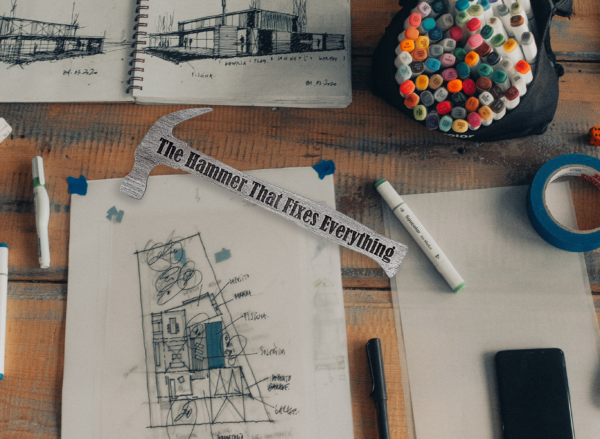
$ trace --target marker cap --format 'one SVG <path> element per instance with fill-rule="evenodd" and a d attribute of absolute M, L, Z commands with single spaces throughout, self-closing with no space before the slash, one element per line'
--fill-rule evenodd
<path fill-rule="evenodd" d="M 501 18 L 504 16 L 505 16 L 510 14 L 510 10 L 505 4 L 498 6 L 498 8 L 496 10 L 496 15 Z"/>
<path fill-rule="evenodd" d="M 492 49 L 490 45 L 484 42 L 482 42 L 482 44 L 477 47 L 475 51 L 476 51 L 481 58 L 484 58 L 488 56 L 492 51 Z"/>
<path fill-rule="evenodd" d="M 409 53 L 415 50 L 415 42 L 412 40 L 405 40 L 400 43 L 400 48 L 402 51 L 409 52 Z"/>
<path fill-rule="evenodd" d="M 442 72 L 442 76 L 445 81 L 448 82 L 458 78 L 458 74 L 455 68 L 448 68 Z"/>
<path fill-rule="evenodd" d="M 455 26 L 449 30 L 449 37 L 453 39 L 458 42 L 462 40 L 463 34 L 462 30 L 459 26 Z"/>
<path fill-rule="evenodd" d="M 439 103 L 438 103 L 436 107 L 437 112 L 441 115 L 444 115 L 450 113 L 452 109 L 452 105 L 447 101 L 443 101 Z"/>
<path fill-rule="evenodd" d="M 420 103 L 423 105 L 427 107 L 432 106 L 435 102 L 433 95 L 429 90 L 426 90 L 421 93 L 420 98 Z"/>
<path fill-rule="evenodd" d="M 482 29 L 480 34 L 484 40 L 488 40 L 491 39 L 494 33 L 494 31 L 493 27 L 488 24 L 486 24 Z"/>
<path fill-rule="evenodd" d="M 0 243 L 0 274 L 7 275 L 8 275 L 8 247 L 6 243 Z"/>
<path fill-rule="evenodd" d="M 430 45 L 428 49 L 428 53 L 429 57 L 433 58 L 437 58 L 443 55 L 444 54 L 444 50 L 442 46 L 438 44 L 432 44 L 434 45 Z"/>
<path fill-rule="evenodd" d="M 417 28 L 421 24 L 422 18 L 420 14 L 416 13 L 413 13 L 409 15 L 408 19 L 408 23 L 410 27 Z"/>
<path fill-rule="evenodd" d="M 456 120 L 457 119 L 465 119 L 467 116 L 467 112 L 465 108 L 461 107 L 454 107 L 451 112 L 451 117 Z"/>
<path fill-rule="evenodd" d="M 471 33 L 475 32 L 481 28 L 481 21 L 476 17 L 472 18 L 467 22 L 467 28 Z"/>
<path fill-rule="evenodd" d="M 425 70 L 430 71 L 428 72 L 433 73 L 439 70 L 441 65 L 440 61 L 434 58 L 429 58 L 425 63 Z"/>
<path fill-rule="evenodd" d="M 408 96 L 409 94 L 413 93 L 415 89 L 415 85 L 413 81 L 412 80 L 408 80 L 401 84 L 400 87 L 400 92 L 403 97 Z"/>
<path fill-rule="evenodd" d="M 416 43 L 416 47 L 420 49 L 427 49 L 429 46 L 429 37 L 427 36 L 421 36 L 417 38 Z"/>
<path fill-rule="evenodd" d="M 513 53 L 519 46 L 516 40 L 515 40 L 511 38 L 504 43 L 503 47 L 505 51 L 509 54 Z"/>
<path fill-rule="evenodd" d="M 487 10 L 491 8 L 490 3 L 488 0 L 479 0 L 478 2 L 479 6 L 480 4 L 485 12 Z"/>
<path fill-rule="evenodd" d="M 460 26 L 464 25 L 469 21 L 471 17 L 467 11 L 463 11 L 456 15 L 455 20 L 456 24 Z"/>
<path fill-rule="evenodd" d="M 487 91 L 483 91 L 479 96 L 479 99 L 482 106 L 489 106 L 494 100 L 494 99 L 491 94 Z"/>
<path fill-rule="evenodd" d="M 442 13 L 444 10 L 445 12 L 446 7 L 443 1 L 442 0 L 438 0 L 432 4 L 432 10 L 437 13 Z"/>
<path fill-rule="evenodd" d="M 454 121 L 453 126 L 453 130 L 458 133 L 465 133 L 468 129 L 468 122 L 462 119 L 458 119 Z"/>
<path fill-rule="evenodd" d="M 470 4 L 468 0 L 458 0 L 455 4 L 455 9 L 459 12 L 461 12 L 466 10 L 469 8 Z"/>
<path fill-rule="evenodd" d="M 477 91 L 475 83 L 472 79 L 467 79 L 469 80 L 463 81 L 463 92 L 467 94 L 468 95 L 473 95 Z"/>
<path fill-rule="evenodd" d="M 506 107 L 503 101 L 499 100 L 494 100 L 489 106 L 495 114 L 501 114 L 504 110 L 505 112 Z"/>
<path fill-rule="evenodd" d="M 511 27 L 519 27 L 526 23 L 521 15 L 515 15 L 511 17 L 510 21 Z"/>
<path fill-rule="evenodd" d="M 414 118 L 418 121 L 424 121 L 427 115 L 427 110 L 425 106 L 423 105 L 418 105 L 414 107 L 413 112 Z"/>
<path fill-rule="evenodd" d="M 470 48 L 472 50 L 476 50 L 483 42 L 483 37 L 479 34 L 474 34 L 467 40 L 467 44 Z"/>
<path fill-rule="evenodd" d="M 426 50 L 422 48 L 419 48 L 414 50 L 411 54 L 413 62 L 414 61 L 424 61 L 428 56 L 427 50 Z"/>
<path fill-rule="evenodd" d="M 418 30 L 414 28 L 406 28 L 404 32 L 406 39 L 412 40 L 415 41 L 419 36 L 420 35 Z"/>
<path fill-rule="evenodd" d="M 412 109 L 418 105 L 420 100 L 419 96 L 415 93 L 410 93 L 405 99 L 404 103 L 407 108 Z"/>
<path fill-rule="evenodd" d="M 505 92 L 505 97 L 508 101 L 512 101 L 519 97 L 519 91 L 517 87 L 513 86 L 510 86 Z"/>
<path fill-rule="evenodd" d="M 493 72 L 494 72 L 491 66 L 485 63 L 482 63 L 478 68 L 478 74 L 482 77 L 488 78 L 492 76 Z"/>
<path fill-rule="evenodd" d="M 517 72 L 523 75 L 528 74 L 531 70 L 531 68 L 528 62 L 523 60 L 520 60 L 520 61 L 516 63 L 515 68 Z"/>
<path fill-rule="evenodd" d="M 460 78 L 464 80 L 469 78 L 471 72 L 469 66 L 464 62 L 460 62 L 456 67 L 457 72 Z"/>
<path fill-rule="evenodd" d="M 493 67 L 497 65 L 502 59 L 502 57 L 496 52 L 491 52 L 487 57 L 487 64 Z"/>
<path fill-rule="evenodd" d="M 43 159 L 39 156 L 35 156 L 32 161 L 32 175 L 34 182 L 34 186 L 45 186 L 45 177 L 43 165 Z"/>
<path fill-rule="evenodd" d="M 484 10 L 482 6 L 478 4 L 474 5 L 471 5 L 467 10 L 470 16 L 475 17 L 477 17 L 483 15 Z"/>
<path fill-rule="evenodd" d="M 499 100 L 503 98 L 504 97 L 504 93 L 503 89 L 499 86 L 497 85 L 493 85 L 489 90 L 489 92 L 495 100 Z"/>
<path fill-rule="evenodd" d="M 448 96 L 448 92 L 446 88 L 444 87 L 439 87 L 434 94 L 434 98 L 437 102 L 441 102 L 445 101 Z M 444 113 L 439 113 L 442 114 L 446 114 Z"/>
<path fill-rule="evenodd" d="M 493 113 L 489 106 L 482 106 L 478 111 L 479 116 L 480 116 L 483 121 L 489 121 L 493 119 Z"/>
<path fill-rule="evenodd" d="M 453 123 L 453 119 L 449 116 L 444 116 L 440 119 L 439 128 L 440 130 L 444 132 L 448 132 L 452 127 Z"/>
<path fill-rule="evenodd" d="M 427 3 L 423 1 L 418 4 L 416 8 L 416 12 L 418 13 L 423 17 L 427 17 L 431 12 L 431 6 Z"/>
<path fill-rule="evenodd" d="M 426 126 L 429 130 L 434 130 L 438 128 L 439 126 L 439 115 L 434 111 L 428 114 L 425 120 Z"/>
<path fill-rule="evenodd" d="M 452 54 L 448 53 L 444 53 L 440 58 L 440 63 L 445 67 L 452 67 L 456 62 L 456 57 Z"/>
<path fill-rule="evenodd" d="M 412 63 L 409 66 L 411 69 L 413 76 L 417 76 L 425 72 L 425 64 L 422 62 L 416 62 L 416 61 Z"/>
<path fill-rule="evenodd" d="M 412 76 L 412 73 L 410 69 L 407 65 L 401 65 L 398 69 L 396 73 L 395 78 L 398 84 L 401 84 L 408 80 L 410 80 Z"/>
<path fill-rule="evenodd" d="M 437 42 L 442 39 L 443 35 L 443 33 L 441 29 L 435 28 L 430 31 L 429 30 L 429 35 L 430 45 L 431 43 L 432 42 Z"/>
<path fill-rule="evenodd" d="M 442 41 L 442 45 L 444 49 L 445 52 L 452 52 L 456 49 L 456 45 L 457 43 L 454 39 L 448 38 L 447 38 Z"/>
<path fill-rule="evenodd" d="M 443 31 L 445 31 L 451 28 L 454 24 L 454 19 L 452 15 L 447 13 L 442 15 L 438 18 L 437 17 L 436 23 L 437 27 L 441 29 Z"/>
<path fill-rule="evenodd" d="M 442 86 L 443 82 L 444 82 L 442 76 L 438 74 L 435 74 L 430 77 L 429 86 L 430 89 L 435 90 Z"/>
<path fill-rule="evenodd" d="M 479 99 L 473 96 L 470 96 L 465 105 L 465 109 L 469 112 L 476 112 L 479 107 Z"/>
<path fill-rule="evenodd" d="M 522 5 L 518 2 L 513 2 L 510 7 L 510 11 L 511 15 L 516 15 L 520 14 L 524 12 Z"/>
<path fill-rule="evenodd" d="M 425 33 L 429 32 L 435 28 L 436 24 L 435 20 L 432 18 L 427 18 L 422 21 L 421 26 L 421 27 Z M 420 26 L 415 26 L 418 27 Z"/>
<path fill-rule="evenodd" d="M 403 203 L 405 202 L 401 197 L 393 188 L 389 182 L 385 179 L 380 179 L 375 183 L 375 187 L 382 197 L 388 206 L 395 206 L 391 208 L 393 209 Z"/>
<path fill-rule="evenodd" d="M 458 62 L 462 62 L 465 60 L 467 53 L 463 48 L 457 48 L 453 53 L 457 61 Z"/>
<path fill-rule="evenodd" d="M 492 46 L 497 47 L 495 48 L 504 46 L 506 39 L 503 34 L 496 34 L 491 40 L 491 42 Z"/>
<path fill-rule="evenodd" d="M 479 91 L 481 92 L 486 91 L 490 89 L 492 85 L 492 81 L 488 78 L 483 76 L 479 78 L 478 78 L 476 82 L 476 86 Z"/>
<path fill-rule="evenodd" d="M 429 77 L 426 75 L 419 75 L 416 79 L 415 83 L 416 87 L 416 89 L 422 91 L 427 89 L 429 82 Z"/>
<path fill-rule="evenodd" d="M 467 96 L 462 92 L 453 93 L 450 99 L 451 104 L 455 107 L 464 107 L 466 103 L 467 99 Z"/>
<path fill-rule="evenodd" d="M 472 51 L 467 54 L 467 55 L 464 62 L 470 67 L 472 67 L 476 65 L 479 61 L 480 57 L 479 56 L 476 52 Z"/>
<path fill-rule="evenodd" d="M 480 117 L 478 113 L 474 112 L 470 113 L 467 118 L 470 130 L 475 130 L 479 128 L 480 127 L 482 122 Z"/>

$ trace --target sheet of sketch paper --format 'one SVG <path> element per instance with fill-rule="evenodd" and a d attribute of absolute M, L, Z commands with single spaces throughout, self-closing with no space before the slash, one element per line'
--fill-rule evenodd
<path fill-rule="evenodd" d="M 557 347 L 564 350 L 575 432 L 578 439 L 595 439 L 600 431 L 599 384 L 598 366 L 600 334 L 592 300 L 583 254 L 560 250 L 545 242 L 533 229 L 526 213 L 526 186 L 402 196 L 445 252 L 466 281 L 467 287 L 459 293 L 448 292 L 446 283 L 422 252 L 409 252 L 392 283 L 393 295 L 399 333 L 402 373 L 410 437 L 420 439 L 460 439 L 474 437 L 481 439 L 498 439 L 502 437 L 494 362 L 494 354 L 501 350 Z M 552 214 L 566 224 L 574 224 L 569 188 L 554 182 L 546 201 L 559 197 Z M 410 246 L 411 238 L 385 205 L 385 222 L 392 238 L 403 240 Z"/>
<path fill-rule="evenodd" d="M 172 102 L 212 104 L 324 107 L 346 107 L 351 101 L 350 52 L 350 0 L 329 0 L 325 2 L 298 0 L 152 0 L 148 20 L 143 80 L 143 89 L 133 91 L 139 102 Z"/>
<path fill-rule="evenodd" d="M 0 0 L 0 75 L 2 82 L 1 102 L 62 102 L 85 101 L 116 101 L 133 100 L 132 95 L 126 94 L 130 55 L 132 51 L 135 2 L 115 0 L 17 0 Z"/>
<path fill-rule="evenodd" d="M 147 195 L 138 202 L 119 192 L 120 180 L 89 181 L 88 196 L 72 198 L 69 281 L 63 396 L 62 439 L 174 439 L 231 437 L 236 438 L 353 438 L 344 312 L 338 247 L 211 184 L 190 176 L 150 177 Z M 254 176 L 335 207 L 332 176 L 319 180 L 311 167 L 251 172 Z M 123 212 L 120 224 L 105 213 L 112 208 Z"/>

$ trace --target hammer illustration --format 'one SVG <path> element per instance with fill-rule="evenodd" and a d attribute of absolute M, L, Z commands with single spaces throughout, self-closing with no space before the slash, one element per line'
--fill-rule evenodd
<path fill-rule="evenodd" d="M 122 182 L 120 190 L 127 195 L 138 200 L 142 198 L 145 192 L 149 175 L 155 166 L 162 164 L 196 175 L 236 194 L 249 201 L 275 213 L 318 235 L 329 239 L 341 245 L 370 257 L 378 263 L 389 277 L 394 276 L 406 253 L 407 247 L 397 242 L 380 235 L 356 221 L 337 211 L 326 206 L 248 175 L 218 161 L 189 146 L 173 136 L 172 131 L 177 124 L 213 110 L 208 108 L 199 108 L 178 111 L 165 116 L 158 120 L 150 129 L 136 149 L 134 166 L 132 171 Z"/>

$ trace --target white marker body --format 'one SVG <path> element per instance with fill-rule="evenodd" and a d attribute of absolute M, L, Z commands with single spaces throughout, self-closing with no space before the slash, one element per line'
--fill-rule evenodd
<path fill-rule="evenodd" d="M 530 0 L 519 0 L 519 2 L 522 6 L 528 19 L 531 20 L 534 16 L 533 10 L 532 9 Z"/>
<path fill-rule="evenodd" d="M 498 15 L 497 11 L 498 7 L 504 4 L 502 1 L 503 0 L 498 1 L 493 3 L 491 3 L 491 7 L 493 12 L 493 15 L 496 16 Z"/>
<path fill-rule="evenodd" d="M 523 54 L 519 45 L 513 51 L 509 53 L 505 50 L 507 54 L 507 58 L 511 60 L 514 66 L 515 65 L 521 60 L 524 60 Z"/>
<path fill-rule="evenodd" d="M 493 17 L 487 21 L 487 24 L 491 26 L 494 30 L 494 35 L 498 34 L 498 33 L 503 35 L 506 39 L 508 39 L 508 35 L 500 18 L 498 17 Z"/>
<path fill-rule="evenodd" d="M 512 85 L 516 87 L 519 91 L 519 96 L 524 96 L 527 92 L 527 88 L 526 83 L 524 78 L 521 74 L 517 74 L 510 78 L 511 80 Z"/>
<path fill-rule="evenodd" d="M 509 111 L 517 107 L 520 102 L 520 96 L 518 96 L 514 99 L 513 100 L 509 100 L 507 99 L 506 107 Z"/>
<path fill-rule="evenodd" d="M 8 247 L 0 247 L 0 375 L 4 376 L 5 358 L 6 325 L 7 307 L 8 276 Z"/>
<path fill-rule="evenodd" d="M 484 10 L 483 15 L 484 19 L 481 21 L 484 23 L 486 23 L 488 19 L 494 16 L 494 12 L 492 8 L 493 7 L 488 8 L 490 9 Z"/>
<path fill-rule="evenodd" d="M 512 29 L 515 36 L 515 38 L 520 45 L 522 41 L 522 36 L 525 32 L 529 32 L 529 27 L 528 29 L 527 21 L 526 21 L 520 26 L 512 26 Z"/>
<path fill-rule="evenodd" d="M 500 64 L 500 70 L 504 71 L 506 73 L 509 78 L 517 74 L 517 72 L 511 59 L 507 58 L 504 58 L 502 62 Z"/>
<path fill-rule="evenodd" d="M 48 194 L 44 186 L 45 182 L 45 178 L 42 158 L 38 156 L 33 159 L 34 196 L 34 202 L 36 222 L 36 226 L 38 237 L 38 255 L 41 268 L 49 268 L 50 264 L 50 255 L 48 229 L 50 213 L 50 206 Z M 39 181 L 39 186 L 35 182 L 36 177 Z"/>
<path fill-rule="evenodd" d="M 392 187 L 389 182 L 385 181 L 377 187 L 377 191 L 380 193 L 384 200 L 390 207 L 395 215 L 425 253 L 428 258 L 450 286 L 454 290 L 465 282 L 440 248 L 397 192 Z"/>
<path fill-rule="evenodd" d="M 525 38 L 526 43 L 522 47 L 525 58 L 528 63 L 532 65 L 536 63 L 537 53 L 537 47 L 534 38 Z"/>
<path fill-rule="evenodd" d="M 486 119 L 481 118 L 482 124 L 483 126 L 487 126 L 491 125 L 494 120 L 492 116 L 491 118 L 486 120 Z"/>
<path fill-rule="evenodd" d="M 510 37 L 514 36 L 510 22 L 511 15 L 510 12 L 506 14 L 499 17 L 501 20 L 503 25 L 506 32 Z"/>

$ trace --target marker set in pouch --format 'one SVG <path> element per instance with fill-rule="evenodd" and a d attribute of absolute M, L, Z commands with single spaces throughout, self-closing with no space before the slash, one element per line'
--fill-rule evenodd
<path fill-rule="evenodd" d="M 429 129 L 442 132 L 446 135 L 478 141 L 492 141 L 544 133 L 553 118 L 558 102 L 558 77 L 563 75 L 562 67 L 556 63 L 549 42 L 550 23 L 554 13 L 568 17 L 572 12 L 572 1 L 534 0 L 515 2 L 504 0 L 443 0 L 431 1 L 401 0 L 402 10 L 395 16 L 378 46 L 373 57 L 373 92 L 389 103 Z"/>

